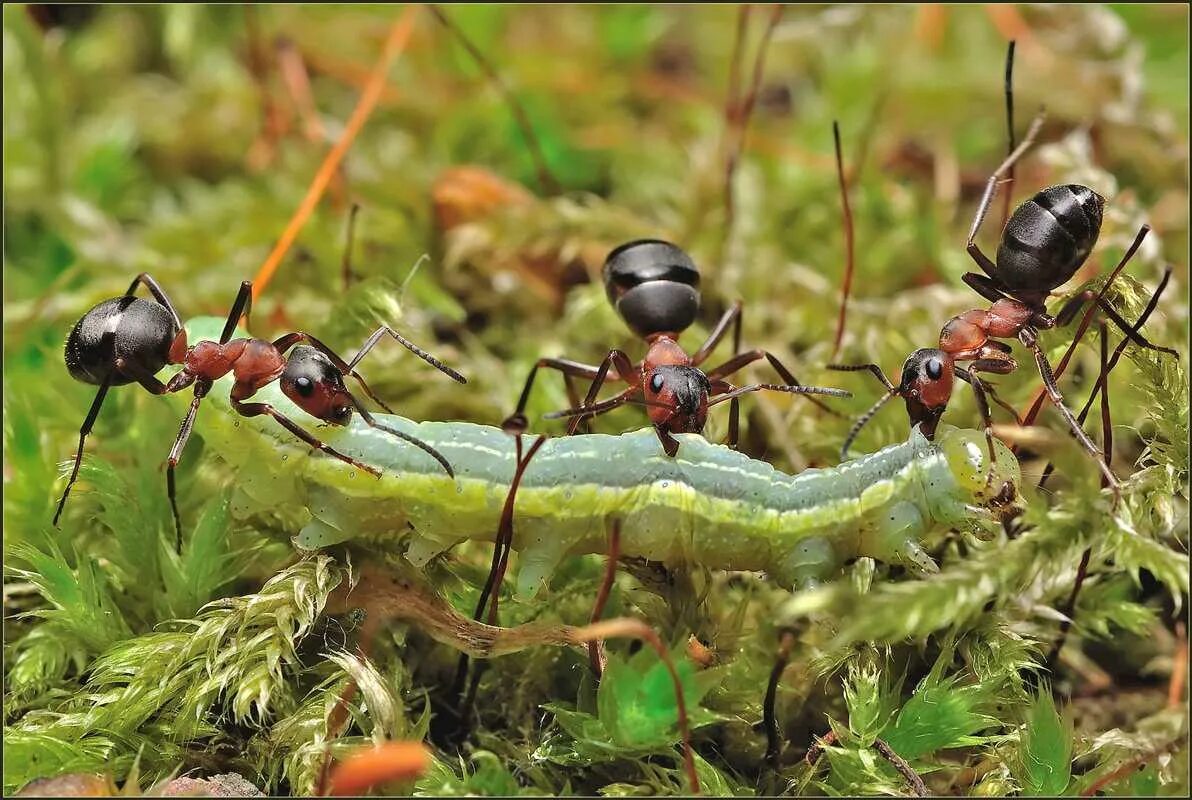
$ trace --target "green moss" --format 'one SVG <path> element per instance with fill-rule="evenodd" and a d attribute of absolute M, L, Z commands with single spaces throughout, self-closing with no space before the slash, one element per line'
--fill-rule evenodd
<path fill-rule="evenodd" d="M 220 313 L 268 254 L 330 143 L 308 140 L 285 92 L 272 41 L 284 35 L 302 55 L 327 137 L 343 130 L 393 8 L 260 6 L 254 16 L 270 71 L 269 95 L 290 129 L 262 151 L 262 94 L 253 77 L 249 20 L 241 7 L 101 7 L 80 22 L 42 32 L 28 8 L 4 7 L 4 791 L 62 772 L 108 771 L 121 783 L 137 768 L 142 786 L 175 773 L 239 773 L 274 794 L 313 792 L 325 758 L 386 737 L 426 740 L 435 758 L 415 794 L 676 794 L 686 791 L 671 692 L 654 654 L 611 642 L 608 673 L 596 689 L 583 651 L 544 647 L 494 659 L 481 676 L 466 733 L 453 715 L 456 654 L 409 625 L 382 625 L 368 661 L 356 653 L 367 619 L 323 613 L 328 597 L 364 563 L 394 563 L 381 540 L 301 561 L 289 541 L 304 522 L 302 510 L 270 503 L 246 518 L 228 503 L 233 484 L 255 478 L 219 460 L 214 403 L 203 408 L 177 475 L 185 547 L 177 554 L 162 470 L 182 409 L 130 386 L 112 391 L 87 446 L 87 458 L 59 530 L 48 524 L 94 388 L 71 381 L 60 360 L 65 333 L 86 310 L 149 269 L 187 318 Z M 383 321 L 468 375 L 466 388 L 433 379 L 401 348 L 378 348 L 360 367 L 377 393 L 405 417 L 496 423 L 511 411 L 528 369 L 542 355 L 596 362 L 612 347 L 643 352 L 605 300 L 598 272 L 607 249 L 631 237 L 669 236 L 690 251 L 703 272 L 703 311 L 683 341 L 697 343 L 731 300 L 744 300 L 744 345 L 772 350 L 805 382 L 852 389 L 830 416 L 797 397 L 753 395 L 743 400 L 742 448 L 790 472 L 834 462 L 852 418 L 881 391 L 868 375 L 827 372 L 824 363 L 874 361 L 894 375 L 910 350 L 934 344 L 945 319 L 979 303 L 959 278 L 971 265 L 962 248 L 983 180 L 1004 153 L 1001 17 L 978 6 L 945 8 L 788 6 L 777 30 L 737 176 L 732 229 L 725 228 L 722 144 L 736 8 L 447 8 L 521 100 L 561 192 L 545 197 L 513 111 L 448 31 L 423 13 L 380 104 L 344 161 L 342 186 L 320 204 L 254 309 L 249 328 L 264 338 L 298 327 L 349 353 Z M 1162 710 L 1188 594 L 1188 363 L 1129 346 L 1108 384 L 1122 502 L 1112 508 L 1086 455 L 1066 440 L 1058 415 L 1045 407 L 1038 423 L 1053 433 L 1022 453 L 1024 484 L 1033 487 L 1047 457 L 1058 465 L 1046 491 L 1027 490 L 1028 512 L 1011 536 L 951 532 L 928 544 L 942 571 L 926 579 L 862 558 L 840 577 L 792 598 L 757 576 L 622 566 L 604 616 L 643 616 L 672 644 L 696 635 L 717 663 L 701 671 L 677 650 L 695 728 L 696 767 L 706 794 L 790 792 L 906 794 L 905 778 L 873 746 L 886 741 L 938 794 L 1077 793 L 1103 781 L 1106 794 L 1186 794 L 1187 706 Z M 1154 342 L 1181 347 L 1187 340 L 1187 8 L 1124 6 L 1023 7 L 1016 81 L 1018 130 L 1038 105 L 1050 110 L 1044 141 L 1018 169 L 1014 200 L 1050 183 L 1088 182 L 1110 198 L 1100 244 L 1068 295 L 1098 283 L 1146 221 L 1153 231 L 1108 298 L 1132 320 L 1169 263 L 1173 283 L 1143 332 Z M 501 622 L 586 623 L 605 567 L 599 556 L 566 560 L 532 600 L 500 588 Z M 443 233 L 431 197 L 444 169 L 471 161 L 527 187 L 528 196 Z M 842 352 L 831 353 L 845 259 L 830 122 L 840 120 L 857 232 L 857 271 Z M 473 611 L 492 551 L 471 542 L 428 564 L 425 576 L 459 611 Z M 761 705 L 780 630 L 796 632 L 775 705 L 784 746 L 775 766 L 766 760 Z M 1059 384 L 1070 405 L 1080 406 L 1096 380 L 1099 345 L 1095 327 Z M 540 416 L 569 402 L 559 376 L 543 373 L 527 408 L 535 431 L 563 432 Z M 892 403 L 860 434 L 856 453 L 905 438 L 902 410 Z M 1021 411 L 1039 386 L 1026 355 L 1018 372 L 997 379 L 997 393 Z M 346 203 L 361 203 L 350 290 L 340 284 Z M 1072 727 L 1072 705 L 1105 674 L 1103 719 Z M 1063 653 L 1050 660 L 1083 552 L 1088 572 Z M 361 684 L 342 733 L 328 730 L 328 719 L 350 677 Z M 971 395 L 959 391 L 944 421 L 972 428 L 978 418 Z M 641 427 L 643 410 L 630 406 L 595 423 L 600 432 Z M 1072 338 L 1070 326 L 1042 333 L 1044 350 L 1057 360 Z M 838 734 L 814 768 L 801 760 L 815 736 Z M 750 16 L 746 76 L 766 12 Z M 707 436 L 722 439 L 727 419 L 714 408 Z M 980 241 L 992 249 L 999 202 Z M 772 380 L 760 365 L 745 380 Z M 1086 428 L 1101 436 L 1096 407 Z"/>

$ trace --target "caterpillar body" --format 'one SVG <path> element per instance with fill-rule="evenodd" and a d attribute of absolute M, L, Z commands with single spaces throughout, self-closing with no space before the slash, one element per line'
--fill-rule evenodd
<path fill-rule="evenodd" d="M 579 435 L 548 440 L 527 468 L 516 498 L 513 548 L 519 552 L 517 587 L 520 594 L 533 594 L 564 557 L 607 550 L 607 519 L 620 518 L 622 553 L 672 565 L 697 564 L 717 569 L 765 571 L 785 587 L 829 577 L 847 559 L 862 555 L 933 571 L 935 564 L 919 543 L 932 528 L 997 521 L 1013 508 L 1020 480 L 1019 463 L 999 441 L 996 463 L 990 466 L 984 436 L 976 431 L 942 427 L 933 443 L 914 430 L 908 441 L 829 469 L 811 469 L 794 476 L 695 434 L 681 434 L 677 456 L 667 456 L 650 428 L 620 435 Z M 240 516 L 286 504 L 301 505 L 311 516 L 294 543 L 311 550 L 359 537 L 405 544 L 407 559 L 419 566 L 465 539 L 493 540 L 516 465 L 514 438 L 495 427 L 462 422 L 414 422 L 395 415 L 375 415 L 383 423 L 418 437 L 444 455 L 457 473 L 452 480 L 428 454 L 354 419 L 348 427 L 323 426 L 316 432 L 327 444 L 383 471 L 379 480 L 340 461 L 309 450 L 268 417 L 244 418 L 231 411 L 227 386 L 221 380 L 207 397 L 215 413 L 200 414 L 199 431 L 239 471 L 234 509 Z M 258 395 L 297 420 L 304 417 L 273 385 Z M 195 340 L 218 330 L 221 321 L 204 317 L 187 324 Z"/>

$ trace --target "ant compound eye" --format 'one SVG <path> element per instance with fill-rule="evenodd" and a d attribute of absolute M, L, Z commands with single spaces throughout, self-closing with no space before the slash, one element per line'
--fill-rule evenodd
<path fill-rule="evenodd" d="M 655 373 L 652 377 L 650 383 L 650 388 L 654 393 L 658 393 L 662 391 L 664 383 L 663 375 Z"/>
<path fill-rule="evenodd" d="M 304 397 L 309 397 L 313 394 L 314 388 L 314 383 L 309 377 L 299 377 L 295 380 L 295 384 L 298 394 Z"/>
<path fill-rule="evenodd" d="M 940 359 L 936 358 L 931 358 L 926 364 L 926 372 L 928 377 L 932 380 L 939 380 L 943 374 L 943 365 Z"/>

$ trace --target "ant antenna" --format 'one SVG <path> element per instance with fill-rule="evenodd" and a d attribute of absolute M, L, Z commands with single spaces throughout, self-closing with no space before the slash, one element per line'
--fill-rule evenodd
<path fill-rule="evenodd" d="M 839 311 L 832 355 L 833 360 L 838 355 L 845 330 L 847 306 L 851 290 L 855 266 L 855 232 L 843 162 L 841 140 L 838 121 L 833 121 L 833 128 L 836 162 L 845 230 L 846 252 L 846 260 L 841 303 Z"/>
<path fill-rule="evenodd" d="M 353 395 L 351 397 L 353 404 L 365 423 L 372 427 L 386 432 L 422 450 L 435 459 L 444 469 L 451 478 L 455 478 L 454 471 L 446 458 L 430 445 L 411 435 L 403 432 L 377 421 Z"/>
<path fill-rule="evenodd" d="M 900 394 L 898 387 L 892 387 L 876 402 L 854 422 L 842 446 L 841 453 L 841 461 L 847 460 L 850 447 L 862 429 L 881 409 L 889 401 Z"/>
<path fill-rule="evenodd" d="M 852 397 L 851 392 L 835 388 L 798 385 L 785 385 L 762 383 L 737 388 L 711 399 L 708 403 L 709 408 L 727 400 L 731 400 L 745 394 L 764 390 L 807 395 L 821 395 L 847 398 Z"/>

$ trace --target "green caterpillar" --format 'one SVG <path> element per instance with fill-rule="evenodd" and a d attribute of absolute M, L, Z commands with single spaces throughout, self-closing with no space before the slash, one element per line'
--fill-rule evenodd
<path fill-rule="evenodd" d="M 915 430 L 909 440 L 831 469 L 810 469 L 794 477 L 693 433 L 678 436 L 681 446 L 676 457 L 667 457 L 650 428 L 621 435 L 581 435 L 548 440 L 527 468 L 516 499 L 513 548 L 519 551 L 518 592 L 531 595 L 566 556 L 606 551 L 607 519 L 620 518 L 622 553 L 671 564 L 694 564 L 728 570 L 762 570 L 787 587 L 831 576 L 847 558 L 863 555 L 934 571 L 935 564 L 919 543 L 933 527 L 996 522 L 1012 509 L 1020 480 L 1019 464 L 1000 441 L 992 470 L 981 432 L 944 427 L 932 443 Z M 230 411 L 227 380 L 218 382 L 208 397 L 209 412 L 200 415 L 199 430 L 238 471 L 235 512 L 242 515 L 284 504 L 306 507 L 311 517 L 294 542 L 310 550 L 361 536 L 406 544 L 406 557 L 417 566 L 466 539 L 493 540 L 516 465 L 514 440 L 498 428 L 462 422 L 413 422 L 397 416 L 376 414 L 383 423 L 418 437 L 446 456 L 457 474 L 453 480 L 431 456 L 355 419 L 347 428 L 320 427 L 317 434 L 331 446 L 383 471 L 381 480 L 307 448 L 269 418 L 243 418 Z M 314 427 L 273 384 L 260 391 L 260 398 Z M 217 333 L 222 321 L 204 317 L 187 324 L 193 341 Z"/>

